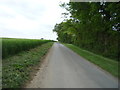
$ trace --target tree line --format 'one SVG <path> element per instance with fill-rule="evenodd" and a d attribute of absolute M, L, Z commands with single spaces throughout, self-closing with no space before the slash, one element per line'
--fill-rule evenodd
<path fill-rule="evenodd" d="M 119 59 L 120 51 L 119 46 L 120 46 L 119 42 L 120 42 L 120 4 L 119 2 L 102 2 L 104 3 L 96 2 L 70 2 L 68 3 L 64 3 L 60 5 L 61 7 L 66 9 L 68 11 L 64 13 L 63 12 L 64 18 L 64 20 L 60 23 L 55 25 L 53 31 L 56 32 L 57 32 L 58 38 L 57 38 L 60 42 L 73 44 L 79 47 L 90 51 L 98 54 L 112 59 L 117 60 Z"/>

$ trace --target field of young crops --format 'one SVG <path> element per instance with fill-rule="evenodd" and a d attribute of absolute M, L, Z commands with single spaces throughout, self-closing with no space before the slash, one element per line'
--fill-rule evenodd
<path fill-rule="evenodd" d="M 5 58 L 9 56 L 13 55 L 22 51 L 28 50 L 35 47 L 43 44 L 49 42 L 51 42 L 51 40 L 45 40 L 31 39 L 17 39 L 13 38 L 15 39 L 7 38 L 2 38 L 2 58 Z"/>
<path fill-rule="evenodd" d="M 13 89 L 14 90 L 14 88 L 16 88 L 15 90 L 18 88 L 22 88 L 25 84 L 25 83 L 30 82 L 31 78 L 31 74 L 32 76 L 34 72 L 35 73 L 37 69 L 35 68 L 38 67 L 39 69 L 40 62 L 41 64 L 43 59 L 44 61 L 43 57 L 45 54 L 46 56 L 46 54 L 53 44 L 53 42 L 49 42 L 47 43 L 46 43 L 31 49 L 27 51 L 22 51 L 24 52 L 19 53 L 8 58 L 3 58 L 2 61 L 3 59 L 2 64 L 2 88 L 11 88 L 11 90 L 12 90 L 13 87 Z"/>

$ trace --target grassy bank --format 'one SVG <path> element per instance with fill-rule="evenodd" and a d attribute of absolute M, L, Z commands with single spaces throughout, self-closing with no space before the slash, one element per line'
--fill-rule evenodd
<path fill-rule="evenodd" d="M 42 44 L 42 45 L 37 47 L 33 49 L 28 50 L 30 51 L 25 51 L 18 54 L 14 56 L 7 58 L 3 59 L 3 63 L 2 70 L 3 70 L 2 77 L 3 75 L 2 79 L 2 82 L 3 88 L 20 88 L 23 84 L 24 86 L 25 81 L 29 79 L 30 73 L 33 67 L 37 65 L 41 62 L 41 58 L 45 55 L 51 46 L 52 46 L 53 42 L 48 42 L 50 43 Z"/>
<path fill-rule="evenodd" d="M 23 51 L 30 50 L 28 49 L 35 48 L 37 46 L 44 44 L 44 43 L 51 42 L 51 40 L 47 40 L 33 39 L 23 39 L 9 38 L 2 38 L 2 58 L 6 58 L 10 56 L 15 55 L 15 54 L 20 52 Z"/>
<path fill-rule="evenodd" d="M 103 69 L 107 71 L 112 74 L 112 75 L 116 77 L 120 77 L 118 74 L 118 62 L 107 58 L 105 58 L 99 55 L 97 55 L 88 51 L 82 49 L 78 47 L 71 44 L 63 44 L 66 46 L 71 49 L 78 54 L 91 62 L 97 65 Z"/>

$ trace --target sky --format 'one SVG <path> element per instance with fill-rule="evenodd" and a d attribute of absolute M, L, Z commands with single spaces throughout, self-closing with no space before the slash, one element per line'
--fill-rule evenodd
<path fill-rule="evenodd" d="M 60 14 L 65 12 L 65 9 L 62 8 L 58 5 L 62 2 L 69 2 L 69 0 L 0 0 L 0 37 L 20 38 L 40 39 L 43 38 L 45 39 L 56 40 L 57 36 L 55 32 L 52 31 L 56 23 L 60 23 L 65 18 L 61 18 L 64 17 Z"/>

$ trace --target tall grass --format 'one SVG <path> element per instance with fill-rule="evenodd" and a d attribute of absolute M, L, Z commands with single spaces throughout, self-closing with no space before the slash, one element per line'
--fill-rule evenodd
<path fill-rule="evenodd" d="M 30 39 L 14 39 L 16 38 L 12 39 L 6 38 L 2 38 L 2 58 L 5 58 L 20 52 L 23 51 L 28 50 L 35 47 L 43 44 L 49 42 L 51 42 L 51 40 L 44 40 Z"/>

